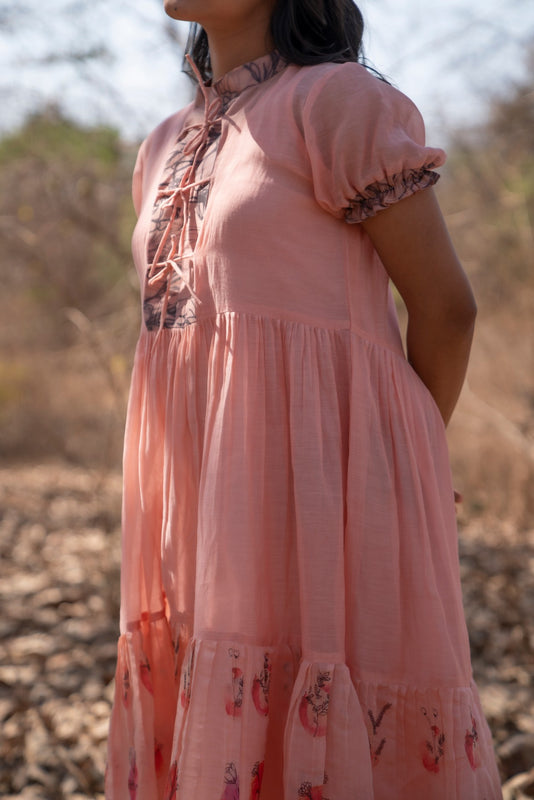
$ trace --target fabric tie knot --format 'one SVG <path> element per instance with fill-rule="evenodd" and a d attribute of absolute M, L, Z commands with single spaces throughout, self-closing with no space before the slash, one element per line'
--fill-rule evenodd
<path fill-rule="evenodd" d="M 190 282 L 190 278 L 186 273 L 183 266 L 180 262 L 187 258 L 192 262 L 194 257 L 193 254 L 185 255 L 178 255 L 178 239 L 176 235 L 172 233 L 171 238 L 171 248 L 167 257 L 162 261 L 153 263 L 148 275 L 147 284 L 150 286 L 156 285 L 166 279 L 166 286 L 162 303 L 159 328 L 160 332 L 164 325 L 169 299 L 173 272 L 177 275 L 192 297 L 199 303 L 201 302 L 198 296 L 195 292 Z"/>

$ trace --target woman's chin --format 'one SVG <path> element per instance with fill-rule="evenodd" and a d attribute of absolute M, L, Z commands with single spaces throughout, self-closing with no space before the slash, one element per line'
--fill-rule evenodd
<path fill-rule="evenodd" d="M 192 6 L 195 4 L 189 1 L 191 0 L 164 0 L 164 12 L 170 17 L 177 20 L 186 21 L 194 21 L 193 10 Z"/>

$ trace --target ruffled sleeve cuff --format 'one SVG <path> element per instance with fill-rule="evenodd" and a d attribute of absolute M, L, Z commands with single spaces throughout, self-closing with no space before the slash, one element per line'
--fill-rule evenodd
<path fill-rule="evenodd" d="M 374 77 L 360 63 L 328 64 L 309 91 L 303 106 L 302 119 L 303 138 L 310 163 L 314 195 L 319 205 L 337 218 L 353 222 L 359 222 L 418 190 L 433 184 L 439 179 L 433 170 L 445 164 L 446 154 L 442 149 L 426 146 L 424 122 L 416 106 L 400 91 Z"/>
<path fill-rule="evenodd" d="M 440 177 L 438 173 L 432 170 L 433 164 L 417 169 L 410 169 L 391 176 L 388 180 L 374 182 L 366 187 L 363 192 L 356 195 L 345 210 L 345 221 L 352 224 L 361 222 L 370 217 L 375 216 L 378 212 L 411 195 L 416 192 L 436 184 Z"/>

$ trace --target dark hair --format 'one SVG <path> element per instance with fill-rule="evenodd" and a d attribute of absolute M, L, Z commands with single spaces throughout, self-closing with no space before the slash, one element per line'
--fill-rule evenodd
<path fill-rule="evenodd" d="M 299 65 L 310 65 L 328 62 L 358 62 L 367 66 L 364 56 L 362 43 L 364 27 L 363 17 L 357 5 L 351 0 L 277 0 L 271 19 L 270 31 L 276 49 L 284 59 L 291 63 Z M 205 30 L 194 22 L 190 28 L 186 50 L 192 57 L 204 80 L 210 80 L 211 74 L 208 40 Z M 184 71 L 191 76 L 191 68 L 185 60 Z"/>

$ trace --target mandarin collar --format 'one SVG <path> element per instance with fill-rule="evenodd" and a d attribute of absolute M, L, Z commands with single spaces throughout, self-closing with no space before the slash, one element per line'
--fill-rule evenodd
<path fill-rule="evenodd" d="M 267 81 L 286 67 L 288 62 L 275 50 L 270 53 L 232 69 L 213 83 L 207 83 L 197 88 L 201 92 L 203 87 L 210 95 L 216 95 L 223 98 L 235 97 L 244 90 Z M 194 70 L 198 82 L 200 83 L 200 75 Z"/>

